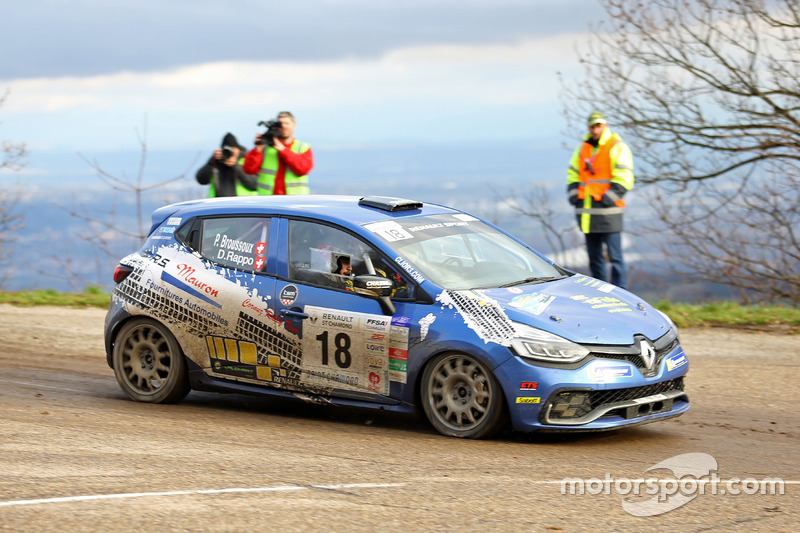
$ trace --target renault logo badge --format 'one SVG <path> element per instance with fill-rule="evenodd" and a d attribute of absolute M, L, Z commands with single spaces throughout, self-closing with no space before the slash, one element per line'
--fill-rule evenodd
<path fill-rule="evenodd" d="M 653 371 L 656 358 L 656 351 L 654 345 L 650 342 L 646 340 L 642 340 L 640 343 L 641 353 L 641 357 L 648 371 Z"/>

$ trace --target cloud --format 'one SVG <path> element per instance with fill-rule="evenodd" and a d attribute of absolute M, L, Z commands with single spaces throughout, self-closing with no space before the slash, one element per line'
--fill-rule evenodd
<path fill-rule="evenodd" d="M 216 145 L 225 131 L 232 131 L 246 144 L 259 129 L 255 124 L 287 108 L 298 117 L 298 136 L 318 146 L 391 145 L 400 142 L 456 142 L 486 136 L 499 143 L 552 135 L 558 117 L 558 83 L 556 72 L 577 68 L 575 45 L 586 33 L 579 16 L 588 18 L 596 7 L 594 0 L 579 0 L 567 10 L 559 0 L 408 0 L 402 3 L 386 0 L 300 0 L 297 4 L 245 1 L 232 5 L 202 0 L 161 3 L 145 0 L 139 3 L 78 0 L 68 5 L 36 0 L 10 8 L 20 18 L 0 39 L 8 48 L 23 49 L 26 66 L 15 66 L 15 53 L 0 58 L 0 87 L 12 90 L 0 111 L 3 138 L 23 139 L 35 150 L 114 150 L 132 147 L 146 119 L 150 145 L 171 149 Z"/>
<path fill-rule="evenodd" d="M 441 45 L 506 44 L 533 37 L 554 35 L 571 30 L 585 31 L 580 23 L 601 11 L 595 0 L 571 0 L 567 8 L 561 0 L 350 0 L 297 0 L 293 2 L 267 2 L 253 0 L 225 3 L 212 0 L 175 0 L 168 2 L 153 0 L 74 0 L 68 3 L 54 0 L 29 0 L 4 6 L 5 25 L 0 38 L 2 49 L 23 51 L 0 56 L 0 72 L 4 80 L 41 77 L 88 76 L 111 73 L 160 71 L 191 65 L 235 61 L 331 62 L 347 58 L 376 59 L 396 49 Z"/>
<path fill-rule="evenodd" d="M 3 113 L 43 112 L 53 113 L 69 110 L 105 110 L 123 107 L 143 109 L 163 108 L 191 111 L 222 104 L 228 109 L 250 109 L 254 106 L 289 100 L 301 101 L 310 109 L 342 105 L 352 105 L 378 99 L 383 102 L 410 100 L 469 105 L 496 104 L 525 105 L 552 99 L 556 92 L 555 72 L 572 61 L 571 45 L 579 35 L 563 35 L 547 39 L 532 39 L 506 45 L 451 45 L 421 46 L 395 50 L 376 59 L 344 59 L 335 61 L 303 63 L 281 62 L 218 62 L 154 72 L 135 73 L 131 72 L 83 77 L 37 78 L 16 80 L 13 85 L 13 96 L 5 104 Z"/>

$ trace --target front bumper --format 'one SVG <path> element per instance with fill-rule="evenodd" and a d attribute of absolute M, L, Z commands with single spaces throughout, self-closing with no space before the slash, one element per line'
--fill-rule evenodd
<path fill-rule="evenodd" d="M 689 401 L 683 386 L 683 376 L 675 379 L 643 386 L 608 390 L 576 389 L 561 389 L 553 393 L 544 404 L 539 415 L 540 422 L 547 425 L 566 426 L 584 425 L 603 418 L 621 418 L 625 420 L 631 420 L 655 414 L 670 413 L 684 403 L 688 406 Z"/>
<path fill-rule="evenodd" d="M 689 366 L 680 347 L 676 346 L 660 363 L 654 372 L 647 372 L 648 376 L 632 363 L 603 359 L 592 359 L 579 368 L 569 369 L 536 366 L 515 356 L 494 371 L 504 388 L 514 429 L 520 431 L 548 430 L 567 431 L 600 431 L 645 423 L 678 416 L 690 410 L 689 398 L 684 387 L 685 377 Z M 678 368 L 669 362 L 682 360 Z"/>

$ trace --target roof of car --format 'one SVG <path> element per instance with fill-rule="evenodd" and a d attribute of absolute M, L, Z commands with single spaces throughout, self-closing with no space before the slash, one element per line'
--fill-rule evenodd
<path fill-rule="evenodd" d="M 221 214 L 268 214 L 307 217 L 341 223 L 357 225 L 411 216 L 460 213 L 461 211 L 441 205 L 400 198 L 379 196 L 323 195 L 309 195 L 267 196 L 258 195 L 195 200 L 168 205 L 154 211 L 152 217 L 153 227 L 159 225 L 168 217 L 178 215 L 186 217 Z"/>

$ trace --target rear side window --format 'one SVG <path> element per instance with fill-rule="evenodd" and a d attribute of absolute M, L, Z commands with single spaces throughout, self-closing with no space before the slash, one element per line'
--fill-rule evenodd
<path fill-rule="evenodd" d="M 266 266 L 267 243 L 270 226 L 270 218 L 264 217 L 231 217 L 227 218 L 212 218 L 203 220 L 198 252 L 205 258 L 219 265 L 246 271 L 257 272 L 263 271 Z"/>

